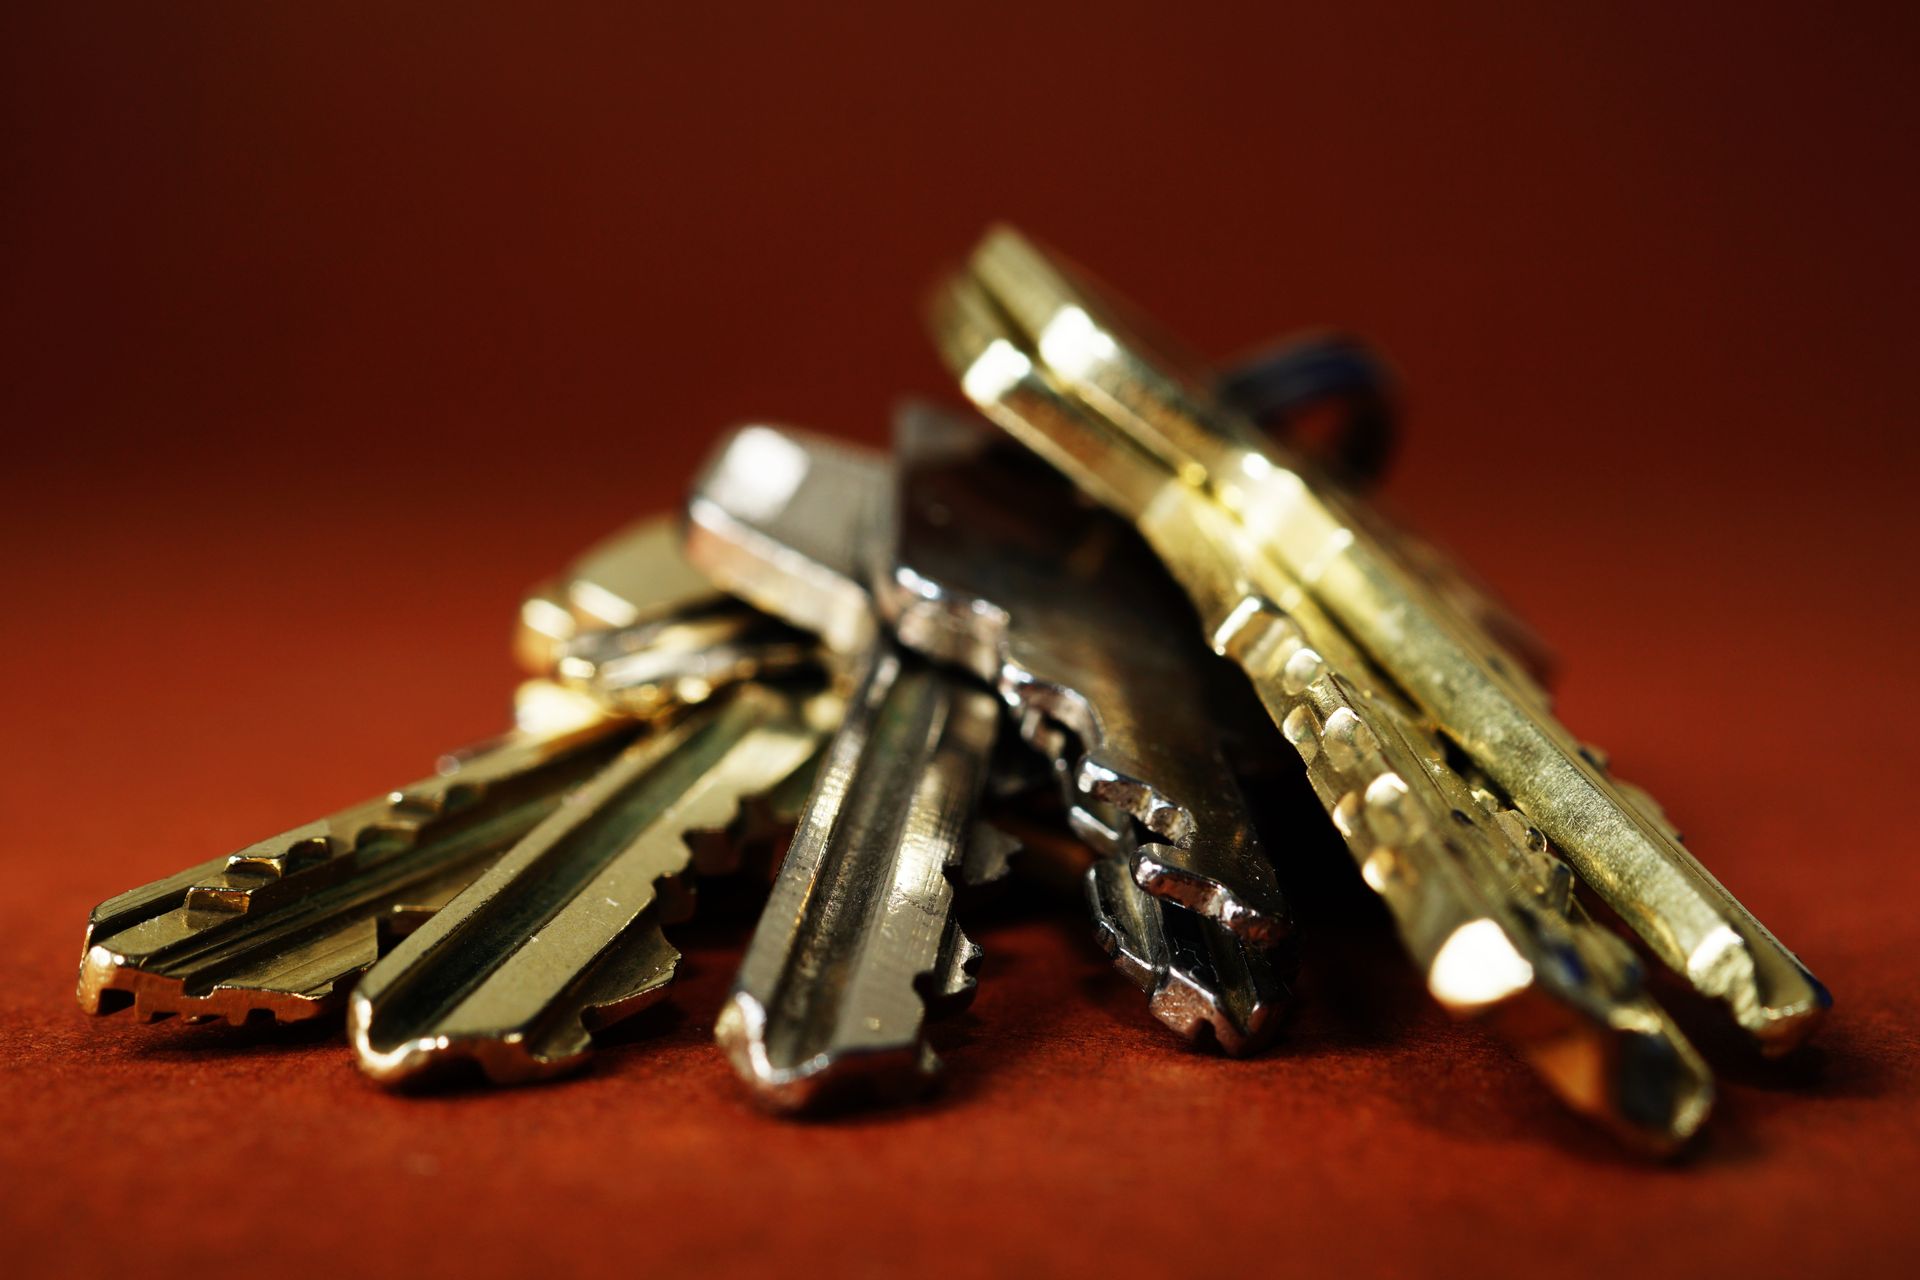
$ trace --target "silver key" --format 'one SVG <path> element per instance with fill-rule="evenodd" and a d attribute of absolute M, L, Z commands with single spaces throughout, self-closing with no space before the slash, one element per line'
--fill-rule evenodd
<path fill-rule="evenodd" d="M 878 591 L 882 610 L 909 647 L 969 669 L 1000 691 L 1029 743 L 1057 762 L 1075 833 L 1105 858 L 1090 871 L 1087 888 L 1098 935 L 1125 974 L 1149 993 L 1155 1015 L 1188 1038 L 1206 1027 L 1229 1052 L 1249 1051 L 1267 1034 L 1287 993 L 1272 949 L 1288 936 L 1288 911 L 1223 751 L 1205 687 L 1211 663 L 1187 603 L 1134 532 L 1106 514 L 1084 509 L 1061 480 L 977 419 L 912 404 L 896 420 L 895 456 L 900 469 L 895 564 Z"/>
<path fill-rule="evenodd" d="M 1005 841 L 977 830 L 974 817 L 998 732 L 1000 710 L 992 694 L 903 654 L 878 626 L 867 587 L 866 557 L 884 540 L 883 498 L 892 483 L 885 463 L 869 454 L 810 437 L 751 426 L 733 435 L 698 482 L 689 504 L 688 557 L 722 588 L 791 623 L 814 631 L 841 656 L 855 687 L 844 720 L 829 746 L 789 851 L 716 1028 L 716 1038 L 760 1103 L 785 1112 L 858 1091 L 888 1095 L 917 1092 L 935 1075 L 939 1062 L 925 1041 L 925 1019 L 968 1000 L 979 953 L 953 919 L 954 883 L 991 877 L 1005 864 Z"/>

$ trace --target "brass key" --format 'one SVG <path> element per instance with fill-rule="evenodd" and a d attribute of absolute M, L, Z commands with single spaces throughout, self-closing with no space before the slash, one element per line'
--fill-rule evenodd
<path fill-rule="evenodd" d="M 1091 495 L 1134 522 L 1197 607 L 1215 649 L 1236 661 L 1308 768 L 1309 775 L 1367 882 L 1392 909 L 1403 941 L 1436 999 L 1456 1014 L 1484 1018 L 1510 1038 L 1566 1101 L 1637 1143 L 1663 1150 L 1686 1140 L 1711 1109 L 1712 1087 L 1704 1065 L 1674 1024 L 1640 988 L 1637 970 L 1618 940 L 1593 924 L 1552 874 L 1547 842 L 1493 792 L 1472 787 L 1450 766 L 1448 745 L 1349 641 L 1305 588 L 1265 554 L 1245 527 L 1068 394 L 985 290 L 964 276 L 951 282 L 936 299 L 932 322 L 943 353 L 981 409 Z"/>
<path fill-rule="evenodd" d="M 1407 564 L 1381 520 L 1241 419 L 1212 394 L 1210 376 L 1143 334 L 1122 306 L 1010 229 L 991 231 L 972 258 L 968 286 L 1006 326 L 1007 351 L 1037 361 L 1056 388 L 1105 424 L 1105 432 L 1130 441 L 1236 521 L 1252 548 L 1313 599 L 1428 721 L 1469 757 L 1667 965 L 1726 1008 L 1768 1054 L 1785 1053 L 1807 1036 L 1831 1001 L 1824 987 L 1680 845 L 1671 829 L 1553 719 L 1543 695 L 1505 648 Z M 994 359 L 972 367 L 970 390 L 989 391 Z"/>
<path fill-rule="evenodd" d="M 582 691 L 619 714 L 649 719 L 700 702 L 728 685 L 752 678 L 778 678 L 816 666 L 817 649 L 810 637 L 717 592 L 682 556 L 676 519 L 660 515 L 639 522 L 591 548 L 555 580 L 537 587 L 522 604 L 514 651 L 528 672 Z"/>
<path fill-rule="evenodd" d="M 435 776 L 104 902 L 94 909 L 87 930 L 78 994 L 82 1007 L 95 1014 L 130 1007 L 145 1020 L 175 1014 L 240 1022 L 258 1011 L 284 1022 L 312 1018 L 338 1006 L 354 978 L 374 962 L 396 935 L 433 912 L 559 805 L 562 796 L 616 755 L 633 729 L 601 716 L 582 726 L 577 719 L 544 732 L 522 730 L 449 757 Z M 547 694 L 535 685 L 526 696 L 536 702 Z"/>
<path fill-rule="evenodd" d="M 353 994 L 348 1028 L 361 1068 L 383 1083 L 397 1083 L 458 1060 L 474 1061 L 497 1084 L 551 1076 L 581 1064 L 594 1032 L 646 1006 L 671 980 L 679 956 L 660 931 L 691 913 L 689 871 L 718 874 L 732 867 L 745 805 L 774 791 L 811 758 L 821 737 L 792 696 L 747 684 L 628 748 L 369 972 Z"/>

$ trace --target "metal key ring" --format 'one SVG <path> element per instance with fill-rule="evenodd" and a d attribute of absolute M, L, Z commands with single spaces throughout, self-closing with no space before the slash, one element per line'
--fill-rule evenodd
<path fill-rule="evenodd" d="M 1340 411 L 1330 438 L 1323 446 L 1309 449 L 1310 455 L 1356 488 L 1372 488 L 1383 476 L 1398 442 L 1397 380 L 1385 360 L 1360 340 L 1339 333 L 1312 333 L 1286 339 L 1226 369 L 1217 380 L 1218 395 L 1275 437 L 1303 446 L 1308 442 L 1295 439 L 1295 427 L 1303 414 L 1330 404 Z"/>

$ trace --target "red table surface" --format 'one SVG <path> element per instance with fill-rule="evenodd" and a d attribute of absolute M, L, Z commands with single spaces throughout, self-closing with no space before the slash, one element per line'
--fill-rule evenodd
<path fill-rule="evenodd" d="M 6 425 L 0 939 L 0 1234 L 10 1275 L 419 1273 L 1054 1272 L 1913 1274 L 1920 1123 L 1915 1097 L 1915 532 L 1915 26 L 1909 9 L 1515 7 L 1445 17 L 1364 5 L 1327 12 L 1114 5 L 1079 12 L 977 5 L 942 15 L 822 6 L 428 12 L 258 7 L 6 13 L 6 198 L 0 202 L 0 419 Z M 1412 416 L 1390 499 L 1511 595 L 1564 656 L 1563 716 L 1663 800 L 1713 869 L 1832 985 L 1838 1004 L 1815 1049 L 1781 1067 L 1728 1066 L 1712 1130 L 1690 1160 L 1649 1167 L 1565 1115 L 1503 1045 L 1433 1009 L 1345 871 L 1309 903 L 1303 1004 L 1283 1044 L 1247 1062 L 1183 1050 L 1098 955 L 1072 904 L 1003 904 L 977 927 L 989 957 L 972 1012 L 940 1032 L 949 1084 L 931 1106 L 796 1125 L 756 1114 L 707 1038 L 743 939 L 739 925 L 696 928 L 672 1003 L 615 1036 L 584 1076 L 548 1087 L 393 1097 L 358 1076 L 334 1026 L 279 1032 L 85 1018 L 70 997 L 84 913 L 96 900 L 424 773 L 437 751 L 498 729 L 514 677 L 505 644 L 518 593 L 601 532 L 676 502 L 687 473 L 725 424 L 765 416 L 878 442 L 897 393 L 949 393 L 915 320 L 924 287 L 995 216 L 1059 244 L 1216 354 L 1305 323 L 1365 332 L 1404 370 Z"/>

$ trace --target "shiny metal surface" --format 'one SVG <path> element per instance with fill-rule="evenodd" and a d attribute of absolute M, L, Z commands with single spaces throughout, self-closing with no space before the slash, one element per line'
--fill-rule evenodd
<path fill-rule="evenodd" d="M 347 1025 L 361 1069 L 383 1083 L 399 1083 L 458 1061 L 473 1062 L 496 1084 L 543 1078 L 579 1066 L 596 1031 L 649 1004 L 669 983 L 679 956 L 660 931 L 691 912 L 689 872 L 717 873 L 730 868 L 740 832 L 753 822 L 742 810 L 799 772 L 815 751 L 820 736 L 790 696 L 748 684 L 627 748 L 367 974 L 353 994 Z"/>
<path fill-rule="evenodd" d="M 1246 1052 L 1262 1043 L 1286 994 L 1279 961 L 1260 953 L 1285 941 L 1290 927 L 1287 906 L 1223 753 L 1203 670 L 1211 661 L 1187 604 L 1131 529 L 1076 502 L 1070 488 L 975 419 L 911 404 L 896 419 L 895 458 L 899 470 L 895 562 L 878 591 L 882 609 L 905 644 L 933 657 L 966 666 L 1002 693 L 1029 743 L 1057 760 L 1076 832 L 1117 865 L 1097 867 L 1087 889 L 1099 936 L 1122 970 L 1149 994 L 1155 1015 L 1189 1038 L 1206 1026 L 1228 1052 Z"/>
<path fill-rule="evenodd" d="M 859 1094 L 894 1096 L 919 1092 L 937 1071 L 938 1061 L 924 1039 L 925 1018 L 960 1007 L 972 994 L 979 953 L 953 917 L 954 880 L 966 875 L 969 845 L 980 845 L 986 865 L 973 875 L 991 875 L 1003 864 L 1004 847 L 990 836 L 976 842 L 973 817 L 998 727 L 999 709 L 992 695 L 898 654 L 882 640 L 829 748 L 778 878 L 716 1026 L 716 1039 L 761 1104 L 781 1112 Z"/>
<path fill-rule="evenodd" d="M 724 598 L 681 556 L 677 517 L 658 514 L 641 520 L 587 549 L 559 577 L 530 591 L 521 608 L 513 648 L 522 666 L 530 675 L 546 677 L 556 668 L 568 643 L 586 631 L 630 628 L 725 606 Z"/>
<path fill-rule="evenodd" d="M 816 669 L 819 649 L 813 639 L 732 601 L 701 611 L 615 629 L 582 631 L 563 645 L 553 672 L 555 680 L 583 691 L 614 712 L 638 718 L 651 718 L 704 701 L 728 686 L 752 679 L 773 679 Z"/>
<path fill-rule="evenodd" d="M 975 817 L 999 728 L 999 706 L 992 693 L 901 654 L 877 624 L 867 581 L 886 544 L 891 469 L 873 454 L 802 434 L 749 426 L 725 441 L 690 496 L 687 555 L 716 584 L 797 625 L 813 629 L 845 657 L 854 690 L 844 719 L 828 746 L 811 793 L 714 1035 L 759 1103 L 784 1112 L 859 1093 L 898 1095 L 923 1090 L 939 1066 L 923 1035 L 926 1018 L 967 1000 L 979 953 L 953 919 L 954 880 L 991 876 L 1004 863 L 1005 841 L 976 831 Z"/>
<path fill-rule="evenodd" d="M 1090 494 L 1132 520 L 1197 607 L 1214 648 L 1237 662 L 1307 767 L 1314 787 L 1370 887 L 1385 900 L 1431 994 L 1452 1012 L 1484 1020 L 1505 1035 L 1569 1104 L 1645 1148 L 1669 1150 L 1695 1132 L 1711 1107 L 1712 1085 L 1705 1066 L 1677 1028 L 1640 987 L 1638 969 L 1618 939 L 1596 926 L 1563 888 L 1572 881 L 1555 870 L 1549 843 L 1496 793 L 1469 785 L 1451 766 L 1449 744 L 1334 622 L 1305 585 L 1285 572 L 1243 523 L 1071 394 L 978 280 L 965 275 L 950 281 L 935 299 L 931 320 L 939 348 L 981 410 Z"/>
<path fill-rule="evenodd" d="M 755 678 L 773 679 L 810 670 L 819 658 L 811 638 L 719 593 L 683 556 L 677 519 L 658 515 L 639 522 L 590 549 L 559 578 L 535 588 L 523 602 L 514 646 L 521 664 L 536 675 L 579 690 L 617 714 L 651 719 L 699 702 L 731 684 Z"/>
<path fill-rule="evenodd" d="M 1140 448 L 1240 528 L 1251 551 L 1305 592 L 1439 731 L 1466 754 L 1666 964 L 1703 994 L 1722 1003 L 1765 1053 L 1783 1053 L 1806 1038 L 1831 1000 L 1819 981 L 1680 845 L 1668 826 L 1624 787 L 1548 713 L 1544 697 L 1503 646 L 1406 562 L 1374 516 L 1213 397 L 1211 378 L 1133 321 L 1126 308 L 1010 229 L 996 228 L 971 259 L 969 278 L 984 304 L 1005 324 L 1007 351 L 1038 362 L 1055 387 L 1100 421 L 1106 434 Z M 975 364 L 969 393 L 985 390 L 986 378 Z"/>
<path fill-rule="evenodd" d="M 1096 939 L 1113 960 L 1116 968 L 1147 995 L 1149 1011 L 1156 1019 L 1187 1041 L 1210 1041 L 1229 1055 L 1246 1055 L 1266 1045 L 1277 1031 L 1289 993 L 1286 975 L 1270 950 L 1249 944 L 1212 920 L 1154 898 L 1139 885 L 1124 854 L 1098 858 L 1084 876 L 1084 887 L 1095 926 Z"/>
<path fill-rule="evenodd" d="M 886 544 L 884 498 L 890 493 L 891 471 L 887 460 L 869 451 L 807 433 L 749 425 L 732 432 L 694 483 L 688 500 L 685 556 L 713 585 L 816 637 L 837 654 L 863 657 L 877 634 L 869 583 L 877 548 Z"/>
<path fill-rule="evenodd" d="M 78 991 L 81 1007 L 96 1014 L 129 1007 L 144 1020 L 173 1014 L 241 1022 L 258 1012 L 286 1022 L 311 1018 L 339 1006 L 353 980 L 403 933 L 445 903 L 558 806 L 567 790 L 592 775 L 616 755 L 633 730 L 603 717 L 584 726 L 576 721 L 551 734 L 518 731 L 447 758 L 436 775 L 101 903 L 92 913 L 85 939 Z"/>
<path fill-rule="evenodd" d="M 1024 719 L 1036 715 L 1061 726 L 1076 742 L 1070 781 L 1076 798 L 1117 809 L 1142 825 L 1154 839 L 1134 862 L 1133 873 L 1151 892 L 1212 917 L 1257 945 L 1278 942 L 1289 930 L 1287 908 L 1224 757 L 1205 685 L 1203 665 L 1212 661 L 1193 624 L 1190 607 L 1131 530 L 1079 505 L 1058 480 L 983 431 L 984 423 L 913 404 L 898 417 L 894 457 L 900 470 L 895 564 L 879 590 L 880 608 L 908 647 L 965 666 L 997 689 Z"/>

